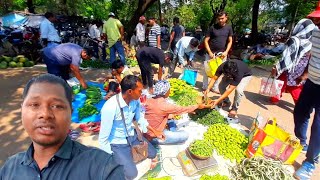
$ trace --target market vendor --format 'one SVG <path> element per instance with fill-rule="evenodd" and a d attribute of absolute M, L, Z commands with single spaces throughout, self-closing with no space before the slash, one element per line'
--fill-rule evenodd
<path fill-rule="evenodd" d="M 70 77 L 69 76 L 70 69 L 72 72 L 79 81 L 82 87 L 85 89 L 87 88 L 87 85 L 85 81 L 80 72 L 79 67 L 81 63 L 82 59 L 85 60 L 89 60 L 93 54 L 93 51 L 90 49 L 85 49 L 80 46 L 76 44 L 70 43 L 66 43 L 58 45 L 57 45 L 44 48 L 43 53 L 43 59 L 47 67 L 48 74 L 49 73 L 58 76 L 67 81 Z"/>
<path fill-rule="evenodd" d="M 126 76 L 129 75 L 133 75 L 133 74 L 129 68 L 123 64 L 123 62 L 119 60 L 117 60 L 113 62 L 111 66 L 112 68 L 112 74 L 115 80 L 119 83 L 121 83 L 122 79 Z"/>
<path fill-rule="evenodd" d="M 172 54 L 170 53 L 164 53 L 161 49 L 153 47 L 143 47 L 137 51 L 136 56 L 141 72 L 144 88 L 148 88 L 150 94 L 153 94 L 153 80 L 154 74 L 153 69 L 151 64 L 159 64 L 158 75 L 158 80 L 162 80 L 163 71 L 162 70 L 163 66 L 167 63 L 169 63 L 172 59 Z"/>
<path fill-rule="evenodd" d="M 229 117 L 234 118 L 236 117 L 238 108 L 240 104 L 241 100 L 244 95 L 244 90 L 248 83 L 250 82 L 252 73 L 248 66 L 248 65 L 241 61 L 237 60 L 230 60 L 221 64 L 218 68 L 216 72 L 214 77 L 211 80 L 208 87 L 204 93 L 207 94 L 211 91 L 210 90 L 215 82 L 222 74 L 224 75 L 219 85 L 219 90 L 222 95 L 217 99 L 215 100 L 214 101 L 212 108 L 213 108 L 217 105 L 219 105 L 223 107 L 230 107 L 231 103 L 228 96 L 235 90 L 235 94 L 234 99 L 231 110 L 229 112 Z"/>
<path fill-rule="evenodd" d="M 169 116 L 172 115 L 177 115 L 185 113 L 190 113 L 198 109 L 202 109 L 206 106 L 203 104 L 194 105 L 186 107 L 179 106 L 168 102 L 167 99 L 170 93 L 170 83 L 165 80 L 159 81 L 155 84 L 154 89 L 154 97 L 146 100 L 145 109 L 146 107 L 145 117 L 150 125 L 154 130 L 159 132 L 156 136 L 153 132 L 149 131 L 143 135 L 153 144 L 175 144 L 184 143 L 188 138 L 188 133 L 184 131 L 171 131 L 166 128 Z M 160 133 L 162 134 L 162 138 L 158 138 Z"/>

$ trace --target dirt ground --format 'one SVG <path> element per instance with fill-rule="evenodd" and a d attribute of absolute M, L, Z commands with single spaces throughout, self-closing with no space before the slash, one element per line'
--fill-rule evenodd
<path fill-rule="evenodd" d="M 0 97 L 2 97 L 2 101 L 0 101 L 0 142 L 1 146 L 0 151 L 0 167 L 8 157 L 18 152 L 26 150 L 30 144 L 30 140 L 24 130 L 21 124 L 20 107 L 23 89 L 28 80 L 29 80 L 33 77 L 46 72 L 45 67 L 40 67 L 16 69 L 0 70 L 0 82 L 1 86 L 0 91 Z M 259 111 L 264 118 L 274 117 L 278 119 L 277 123 L 289 132 L 293 134 L 294 123 L 292 114 L 294 106 L 293 101 L 289 94 L 285 94 L 278 105 L 274 105 L 270 104 L 267 97 L 258 94 L 260 83 L 260 77 L 266 77 L 270 74 L 267 70 L 258 67 L 252 68 L 254 76 L 246 89 L 245 94 L 238 113 L 241 124 L 249 128 L 250 128 L 253 119 Z M 97 81 L 102 77 L 106 70 L 88 70 L 82 72 L 86 80 Z M 198 77 L 196 86 L 201 88 L 202 84 L 202 69 L 199 62 L 196 64 L 196 68 L 200 71 Z M 295 163 L 295 167 L 298 167 L 304 159 L 305 154 L 301 154 Z M 319 179 L 320 177 L 320 168 L 318 167 L 313 177 L 314 180 Z M 181 72 L 181 69 L 177 68 L 176 72 Z M 173 76 L 178 77 L 179 73 L 178 73 Z M 137 68 L 133 69 L 137 72 Z M 233 95 L 231 95 L 231 99 L 233 99 Z M 308 131 L 310 134 L 310 126 Z"/>

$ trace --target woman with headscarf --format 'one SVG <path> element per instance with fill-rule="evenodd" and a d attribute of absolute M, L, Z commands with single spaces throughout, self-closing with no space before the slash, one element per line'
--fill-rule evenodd
<path fill-rule="evenodd" d="M 150 141 L 150 142 L 157 145 L 160 144 L 175 144 L 184 143 L 188 138 L 188 133 L 184 131 L 171 131 L 166 128 L 168 121 L 169 115 L 177 115 L 186 113 L 190 113 L 198 109 L 202 109 L 206 107 L 202 104 L 185 107 L 180 106 L 167 102 L 167 98 L 169 97 L 170 91 L 170 82 L 163 80 L 163 81 L 159 81 L 155 84 L 154 89 L 154 97 L 146 100 L 145 109 L 146 107 L 145 117 L 151 127 L 157 131 L 163 133 L 156 133 L 161 135 L 156 136 L 153 132 L 149 131 L 143 135 Z"/>
<path fill-rule="evenodd" d="M 296 104 L 302 90 L 303 85 L 307 78 L 307 67 L 310 57 L 309 51 L 311 50 L 312 44 L 310 41 L 311 39 L 312 32 L 315 26 L 311 20 L 307 19 L 301 19 L 297 24 L 294 29 L 290 38 L 286 43 L 286 47 L 283 53 L 282 58 L 275 66 L 272 71 L 272 76 L 276 76 L 280 80 L 284 81 L 284 85 L 281 91 L 281 97 L 283 92 L 287 92 L 291 94 L 295 104 Z M 281 100 L 277 97 L 271 97 L 270 101 L 275 104 L 276 104 Z"/>

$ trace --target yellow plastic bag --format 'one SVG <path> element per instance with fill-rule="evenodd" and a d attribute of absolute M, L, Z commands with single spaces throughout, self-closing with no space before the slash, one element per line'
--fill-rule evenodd
<path fill-rule="evenodd" d="M 214 58 L 216 59 L 211 59 L 205 62 L 204 65 L 205 71 L 208 77 L 212 78 L 215 74 L 218 68 L 223 62 L 223 60 L 219 57 Z"/>
<path fill-rule="evenodd" d="M 282 161 L 285 164 L 293 164 L 295 160 L 302 150 L 302 147 L 297 139 L 291 135 L 281 128 L 276 125 L 276 119 L 269 120 L 264 129 L 256 128 L 253 133 L 254 133 L 249 143 L 246 153 L 247 157 L 260 156 Z"/>

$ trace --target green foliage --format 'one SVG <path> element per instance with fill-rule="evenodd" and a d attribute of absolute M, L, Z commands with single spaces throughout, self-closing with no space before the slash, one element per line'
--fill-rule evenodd
<path fill-rule="evenodd" d="M 196 16 L 192 7 L 185 4 L 177 9 L 177 13 L 181 20 L 181 22 L 184 26 L 185 28 L 189 30 L 193 30 L 197 25 L 196 18 Z"/>

